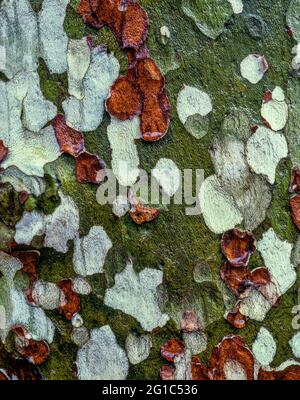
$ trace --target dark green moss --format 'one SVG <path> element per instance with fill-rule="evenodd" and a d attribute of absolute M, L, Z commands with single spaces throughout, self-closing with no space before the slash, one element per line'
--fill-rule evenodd
<path fill-rule="evenodd" d="M 36 202 L 37 208 L 38 208 L 43 211 L 44 214 L 52 214 L 57 206 L 59 206 L 60 202 L 60 198 L 58 192 L 58 187 L 57 183 L 54 178 L 50 175 L 49 174 L 45 174 L 45 191 L 38 197 Z"/>
<path fill-rule="evenodd" d="M 17 222 L 21 219 L 22 211 L 23 213 L 23 208 L 20 203 L 18 193 L 15 191 L 10 183 L 0 183 L 0 218 L 2 222 L 6 225 L 11 228 L 15 226 Z"/>

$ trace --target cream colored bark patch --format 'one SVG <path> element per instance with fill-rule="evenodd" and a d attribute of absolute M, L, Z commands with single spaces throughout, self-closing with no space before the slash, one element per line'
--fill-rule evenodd
<path fill-rule="evenodd" d="M 239 210 L 233 197 L 225 191 L 223 187 L 220 183 L 216 175 L 212 175 L 205 180 L 201 186 L 199 197 L 201 210 L 206 224 L 211 231 L 219 234 L 233 228 L 241 223 L 243 219 L 243 217 Z"/>
<path fill-rule="evenodd" d="M 262 239 L 258 242 L 257 249 L 261 254 L 264 260 L 265 264 L 269 271 L 273 281 L 277 286 L 280 295 L 282 295 L 291 287 L 292 287 L 296 280 L 296 274 L 295 269 L 291 262 L 291 254 L 293 246 L 289 242 L 280 240 L 271 227 L 267 232 L 264 233 Z"/>
<path fill-rule="evenodd" d="M 170 197 L 174 195 L 180 187 L 181 181 L 181 173 L 179 169 L 173 160 L 165 158 L 161 158 L 157 163 L 155 167 L 152 172 L 152 174 L 160 185 L 165 193 Z"/>
<path fill-rule="evenodd" d="M 261 115 L 263 119 L 267 122 L 272 130 L 277 131 L 282 130 L 285 126 L 287 122 L 288 118 L 288 107 L 285 101 L 285 96 L 283 91 L 280 87 L 276 87 L 273 91 L 271 95 L 271 99 L 264 100 L 261 108 Z"/>
<path fill-rule="evenodd" d="M 51 247 L 59 252 L 66 253 L 68 250 L 68 241 L 73 239 L 78 235 L 79 225 L 79 212 L 77 206 L 71 197 L 64 195 L 60 190 L 61 203 L 50 216 L 37 211 L 29 212 L 25 211 L 21 220 L 17 223 L 15 237 L 16 242 L 20 244 L 30 244 L 33 238 L 37 236 L 45 235 L 44 242 L 44 247 Z"/>
<path fill-rule="evenodd" d="M 105 108 L 104 104 L 109 92 L 110 87 L 117 78 L 119 74 L 119 63 L 112 53 L 108 54 L 106 50 L 102 47 L 96 47 L 90 49 L 90 60 L 89 67 L 85 74 L 81 84 L 77 79 L 76 84 L 80 89 L 80 99 L 74 96 L 68 97 L 62 104 L 66 117 L 67 124 L 71 127 L 82 132 L 88 132 L 97 129 L 102 121 Z M 69 80 L 74 78 L 74 67 L 71 63 L 71 73 Z M 81 50 L 86 54 L 86 47 Z M 71 90 L 74 90 L 71 84 Z M 74 93 L 77 95 L 77 91 Z"/>
<path fill-rule="evenodd" d="M 78 379 L 83 380 L 125 380 L 127 376 L 129 367 L 128 360 L 124 351 L 117 342 L 114 334 L 109 325 L 105 325 L 100 328 L 92 329 L 90 333 L 90 339 L 85 345 L 78 350 L 76 362 L 78 373 Z"/>
<path fill-rule="evenodd" d="M 250 54 L 241 62 L 240 67 L 242 77 L 248 80 L 250 83 L 255 84 L 259 82 L 263 77 L 265 73 L 268 69 L 268 65 L 266 60 L 265 57 L 257 54 Z"/>
<path fill-rule="evenodd" d="M 156 328 L 164 326 L 169 318 L 167 314 L 163 314 L 160 309 L 157 300 L 157 287 L 162 283 L 163 275 L 162 271 L 150 268 L 146 268 L 139 273 L 134 272 L 132 263 L 128 262 L 124 270 L 115 276 L 115 285 L 105 291 L 104 304 L 115 309 L 119 309 L 125 313 L 131 315 L 139 321 L 143 329 L 147 331 L 151 331 Z"/>
<path fill-rule="evenodd" d="M 252 348 L 254 356 L 257 362 L 263 366 L 267 366 L 271 364 L 275 356 L 276 352 L 276 343 L 271 333 L 265 328 L 261 327 L 253 344 Z"/>
<path fill-rule="evenodd" d="M 262 127 L 260 127 L 250 138 L 247 143 L 247 159 L 249 164 L 253 171 L 259 174 L 265 175 L 272 185 L 275 181 L 276 168 L 280 160 L 288 155 L 288 149 L 286 140 L 283 134 L 273 132 L 269 129 Z"/>
<path fill-rule="evenodd" d="M 108 126 L 107 131 L 108 138 L 112 152 L 112 157 L 111 164 L 113 172 L 120 185 L 125 186 L 133 186 L 137 181 L 139 174 L 139 158 L 136 145 L 134 140 L 140 137 L 140 121 L 139 117 L 135 117 L 134 119 L 126 121 L 120 121 L 114 118 L 111 119 L 111 124 Z"/>
<path fill-rule="evenodd" d="M 0 252 L 0 270 L 3 275 L 0 280 L 0 306 L 3 314 L 1 319 L 2 321 L 0 328 L 0 339 L 4 342 L 11 329 L 15 326 L 21 326 L 25 328 L 29 335 L 31 337 L 35 340 L 45 340 L 50 344 L 53 340 L 55 327 L 52 322 L 45 314 L 43 310 L 39 307 L 29 305 L 22 290 L 15 284 L 15 275 L 23 266 L 19 260 L 3 252 Z"/>
<path fill-rule="evenodd" d="M 74 246 L 73 261 L 74 269 L 76 273 L 82 276 L 86 276 L 91 275 L 98 273 L 102 273 L 105 260 L 106 256 L 108 252 L 112 246 L 112 243 L 108 236 L 104 230 L 102 226 L 93 226 L 85 237 L 79 238 L 78 236 L 74 241 Z"/>

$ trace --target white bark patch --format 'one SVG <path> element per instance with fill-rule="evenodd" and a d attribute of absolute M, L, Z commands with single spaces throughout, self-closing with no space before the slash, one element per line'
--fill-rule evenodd
<path fill-rule="evenodd" d="M 111 164 L 113 172 L 120 185 L 125 186 L 133 186 L 136 182 L 139 175 L 139 158 L 136 145 L 134 140 L 140 137 L 140 119 L 136 116 L 134 119 L 126 121 L 120 121 L 112 117 L 111 123 L 107 129 L 108 140 L 109 140 L 112 151 L 112 159 Z"/>
<path fill-rule="evenodd" d="M 39 27 L 40 45 L 41 55 L 45 61 L 50 72 L 60 74 L 67 70 L 67 50 L 68 38 L 64 30 L 64 23 L 67 5 L 69 4 L 70 0 L 43 0 L 42 8 L 38 15 Z"/>
<path fill-rule="evenodd" d="M 45 231 L 45 215 L 42 213 L 35 210 L 31 212 L 25 211 L 20 221 L 16 225 L 15 241 L 19 244 L 24 244 L 29 245 L 34 237 L 43 235 Z"/>
<path fill-rule="evenodd" d="M 9 149 L 8 155 L 2 164 L 3 169 L 13 165 L 18 168 L 24 173 L 30 175 L 44 176 L 43 166 L 47 163 L 53 161 L 58 158 L 61 153 L 52 126 L 44 127 L 56 114 L 57 110 L 55 106 L 44 98 L 41 91 L 39 81 L 39 75 L 35 72 L 28 73 L 20 73 L 7 83 L 3 82 L 0 83 L 0 123 L 2 128 L 0 137 Z M 23 125 L 28 128 L 32 130 L 23 129 Z"/>
<path fill-rule="evenodd" d="M 1 172 L 0 179 L 1 183 L 9 182 L 14 188 L 18 192 L 24 191 L 28 193 L 28 194 L 32 194 L 38 197 L 40 195 L 45 191 L 45 183 L 43 179 L 39 177 L 33 176 L 29 176 L 24 173 L 17 168 L 12 166 L 8 168 Z"/>
<path fill-rule="evenodd" d="M 259 82 L 263 77 L 265 73 L 268 69 L 268 65 L 266 60 L 265 57 L 257 54 L 250 54 L 241 62 L 240 67 L 242 77 L 248 80 L 250 83 L 255 84 Z"/>
<path fill-rule="evenodd" d="M 79 228 L 79 212 L 78 208 L 76 204 L 70 196 L 65 196 L 61 191 L 59 194 L 61 198 L 61 204 L 57 207 L 52 215 L 46 216 L 46 226 L 44 244 L 45 247 L 50 247 L 54 248 L 58 252 L 66 253 L 68 250 L 68 241 L 73 239 L 77 236 Z"/>
<path fill-rule="evenodd" d="M 285 126 L 287 122 L 288 118 L 288 107 L 285 101 L 285 96 L 283 91 L 280 87 L 276 87 L 272 93 L 272 99 L 266 102 L 263 102 L 261 109 L 261 115 L 264 119 L 270 126 L 272 130 L 277 131 L 282 130 Z"/>
<path fill-rule="evenodd" d="M 184 332 L 183 335 L 183 340 L 186 346 L 191 352 L 193 354 L 198 354 L 206 350 L 207 346 L 207 337 L 205 333 L 203 332 L 196 331 L 194 332 Z"/>
<path fill-rule="evenodd" d="M 182 90 L 179 92 L 177 100 L 177 112 L 180 120 L 185 127 L 186 130 L 195 137 L 199 139 L 203 137 L 207 133 L 208 125 L 208 115 L 212 110 L 212 103 L 210 98 L 208 94 L 198 88 L 184 85 Z"/>
<path fill-rule="evenodd" d="M 53 340 L 55 328 L 50 319 L 45 314 L 41 308 L 29 305 L 26 300 L 23 292 L 15 286 L 14 279 L 16 272 L 22 268 L 22 263 L 17 259 L 3 252 L 0 252 L 0 270 L 3 275 L 0 281 L 0 306 L 3 313 L 1 320 L 2 322 L 0 328 L 0 337 L 3 343 L 12 327 L 20 325 L 25 328 L 29 335 L 35 340 L 45 340 L 50 344 Z"/>
<path fill-rule="evenodd" d="M 104 230 L 101 226 L 93 226 L 85 237 L 80 238 L 76 237 L 74 241 L 74 248 L 73 261 L 74 269 L 76 273 L 82 276 L 86 276 L 104 272 L 103 268 L 106 256 L 109 250 L 112 246 L 112 242 Z"/>
<path fill-rule="evenodd" d="M 300 43 L 297 44 L 297 45 L 292 48 L 292 54 L 296 55 L 293 57 L 292 64 L 292 68 L 296 70 L 298 70 L 300 67 Z"/>
<path fill-rule="evenodd" d="M 224 369 L 226 380 L 247 380 L 247 374 L 245 369 L 242 364 L 234 360 L 229 359 L 225 362 Z"/>
<path fill-rule="evenodd" d="M 127 376 L 129 365 L 125 352 L 118 344 L 114 334 L 108 324 L 103 327 L 91 330 L 89 341 L 82 347 L 78 350 L 76 363 L 78 371 L 78 379 L 83 380 L 125 380 Z"/>
<path fill-rule="evenodd" d="M 27 92 L 25 97 L 23 101 L 23 107 L 22 118 L 23 126 L 27 129 L 33 132 L 38 132 L 50 121 L 55 117 L 57 112 L 57 108 L 54 104 L 49 101 L 45 99 L 40 88 L 40 81 L 38 73 L 31 73 L 26 75 L 21 75 L 20 78 L 21 79 L 27 80 Z"/>
<path fill-rule="evenodd" d="M 163 275 L 162 271 L 150 268 L 146 268 L 139 273 L 134 272 L 132 263 L 128 262 L 124 270 L 115 276 L 115 285 L 111 288 L 107 289 L 105 293 L 104 304 L 115 309 L 119 309 L 125 313 L 131 315 L 139 321 L 143 329 L 147 331 L 151 331 L 155 328 L 164 326 L 169 318 L 167 314 L 162 314 L 157 301 L 157 287 L 162 283 Z"/>
<path fill-rule="evenodd" d="M 232 7 L 233 11 L 235 14 L 239 14 L 243 12 L 243 4 L 242 0 L 228 0 Z"/>
<path fill-rule="evenodd" d="M 250 289 L 246 296 L 240 303 L 239 311 L 240 311 L 242 315 L 246 316 L 253 320 L 257 321 L 262 322 L 265 318 L 272 306 L 271 302 L 267 300 L 265 296 L 256 289 Z"/>
<path fill-rule="evenodd" d="M 131 333 L 129 333 L 128 337 L 127 335 L 125 346 L 128 358 L 131 364 L 135 365 L 145 360 L 149 357 L 150 351 L 152 347 L 152 343 L 151 338 L 149 335 L 145 335 L 137 336 Z"/>
<path fill-rule="evenodd" d="M 4 52 L 0 55 L 4 58 L 0 60 L 0 71 L 4 73 L 8 79 L 12 79 L 16 74 L 22 71 L 35 71 L 37 68 L 38 53 L 39 49 L 38 34 L 38 28 L 36 16 L 30 5 L 29 0 L 12 0 L 8 1 L 3 1 L 0 11 L 0 24 L 1 28 L 0 33 L 0 44 L 1 48 L 4 48 Z"/>
<path fill-rule="evenodd" d="M 84 98 L 84 93 L 83 80 L 88 70 L 90 63 L 90 49 L 87 38 L 83 37 L 82 39 L 78 40 L 70 40 L 68 46 L 67 58 L 68 66 L 68 90 L 70 95 L 75 97 L 80 100 Z"/>
<path fill-rule="evenodd" d="M 26 174 L 42 177 L 44 176 L 44 165 L 57 159 L 61 154 L 59 146 L 56 139 L 54 130 L 51 125 L 38 132 L 40 133 L 34 133 L 26 130 L 18 132 L 18 136 L 15 136 L 12 140 L 11 146 L 8 146 L 10 151 L 7 158 L 4 161 L 1 166 L 4 168 L 11 166 L 15 166 Z"/>
<path fill-rule="evenodd" d="M 130 208 L 130 205 L 127 196 L 123 195 L 118 195 L 113 202 L 112 206 L 112 210 L 114 214 L 115 215 L 119 218 L 120 218 L 126 215 Z"/>
<path fill-rule="evenodd" d="M 287 24 L 288 26 L 291 30 L 293 34 L 294 39 L 298 42 L 300 42 L 300 22 L 299 18 L 300 8 L 300 4 L 299 0 L 291 0 L 288 8 L 287 15 Z"/>
<path fill-rule="evenodd" d="M 36 304 L 42 308 L 46 310 L 53 310 L 58 308 L 60 304 L 61 292 L 59 288 L 56 284 L 49 282 L 40 281 L 36 281 L 33 287 L 32 296 Z"/>
<path fill-rule="evenodd" d="M 96 130 L 102 121 L 104 112 L 104 103 L 108 95 L 110 87 L 117 78 L 119 74 L 119 63 L 113 54 L 108 54 L 104 48 L 97 47 L 90 50 L 90 63 L 88 68 L 82 81 L 82 87 L 79 81 L 75 84 L 81 88 L 80 99 L 76 98 L 75 96 L 71 96 L 63 102 L 63 107 L 66 117 L 67 124 L 78 131 L 85 132 Z M 71 81 L 74 76 L 74 69 L 71 65 Z"/>
<path fill-rule="evenodd" d="M 233 197 L 224 190 L 216 175 L 212 175 L 205 180 L 201 186 L 199 197 L 201 210 L 206 224 L 211 231 L 219 234 L 233 228 L 241 223 L 243 219 L 243 217 L 239 210 Z"/>
<path fill-rule="evenodd" d="M 79 276 L 77 277 L 76 277 L 72 280 L 73 286 L 73 290 L 77 293 L 83 295 L 88 295 L 92 292 L 92 288 L 88 281 L 84 278 Z"/>
<path fill-rule="evenodd" d="M 211 157 L 218 180 L 223 190 L 233 197 L 236 205 L 243 217 L 243 223 L 246 230 L 254 230 L 264 219 L 271 200 L 271 191 L 269 186 L 263 177 L 250 173 L 250 169 L 247 160 L 245 152 L 245 146 L 243 142 L 230 136 L 216 138 L 210 150 Z"/>
<path fill-rule="evenodd" d="M 193 115 L 198 114 L 202 116 L 206 116 L 208 114 L 212 111 L 212 105 L 211 100 L 208 94 L 195 87 L 187 86 L 185 85 L 179 93 L 177 100 L 177 110 L 181 123 L 185 124 L 188 118 Z"/>
<path fill-rule="evenodd" d="M 295 269 L 291 262 L 291 254 L 293 246 L 289 243 L 287 241 L 283 241 L 279 239 L 271 227 L 267 232 L 264 233 L 262 239 L 258 242 L 257 249 L 261 254 L 264 260 L 265 265 L 268 269 L 272 278 L 272 280 L 277 286 L 280 295 L 282 295 L 291 287 L 292 287 L 296 280 L 296 274 Z"/>
<path fill-rule="evenodd" d="M 265 175 L 271 184 L 275 183 L 276 168 L 280 160 L 288 155 L 288 149 L 286 140 L 283 134 L 273 132 L 269 129 L 262 127 L 260 127 L 250 138 L 247 143 L 247 158 L 249 165 L 253 171 L 259 174 Z"/>
<path fill-rule="evenodd" d="M 57 112 L 56 106 L 52 103 L 44 98 L 40 88 L 40 82 L 39 75 L 35 72 L 19 73 L 10 81 L 6 83 L 1 80 L 0 89 L 1 96 L 0 101 L 0 119 L 2 127 L 2 134 L 8 146 L 23 128 L 23 127 L 34 132 L 39 132 L 49 121 L 53 119 Z"/>
<path fill-rule="evenodd" d="M 175 369 L 175 373 L 174 380 L 189 380 L 189 382 L 192 378 L 191 365 L 191 360 L 192 354 L 190 350 L 186 348 L 185 352 L 179 355 L 174 359 Z"/>
<path fill-rule="evenodd" d="M 234 194 L 249 186 L 248 181 L 250 173 L 245 154 L 245 146 L 243 142 L 230 137 L 223 138 L 219 138 L 215 139 L 210 151 L 211 158 L 214 165 L 214 169 L 220 181 L 224 186 L 228 190 Z"/>
<path fill-rule="evenodd" d="M 157 162 L 156 167 L 152 170 L 152 174 L 167 195 L 171 197 L 176 193 L 180 186 L 181 180 L 181 173 L 179 169 L 172 159 L 162 158 Z"/>
<path fill-rule="evenodd" d="M 271 364 L 275 356 L 276 352 L 276 343 L 272 335 L 266 328 L 262 327 L 259 331 L 255 340 L 253 344 L 252 349 L 254 356 L 257 362 L 263 366 L 267 366 Z"/>
<path fill-rule="evenodd" d="M 33 238 L 38 235 L 39 236 L 45 234 L 44 245 L 46 247 L 51 247 L 59 252 L 66 253 L 68 250 L 68 241 L 73 239 L 78 235 L 79 225 L 79 212 L 77 206 L 70 196 L 65 196 L 60 190 L 59 194 L 61 199 L 61 203 L 51 215 L 45 215 L 34 210 L 33 212 L 24 212 L 23 216 L 16 226 L 15 241 L 20 244 L 30 244 Z"/>
<path fill-rule="evenodd" d="M 295 357 L 298 358 L 300 358 L 300 332 L 297 332 L 292 338 L 289 342 L 289 344 Z"/>

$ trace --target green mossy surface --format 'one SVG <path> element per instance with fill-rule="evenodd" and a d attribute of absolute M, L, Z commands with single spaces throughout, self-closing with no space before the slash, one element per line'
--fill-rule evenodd
<path fill-rule="evenodd" d="M 285 15 L 289 0 L 255 0 L 245 1 L 243 14 L 231 16 L 225 26 L 225 31 L 214 41 L 203 35 L 192 20 L 183 13 L 180 0 L 141 0 L 140 4 L 147 10 L 150 20 L 150 27 L 148 44 L 151 53 L 166 73 L 166 87 L 172 106 L 172 120 L 168 135 L 158 143 L 137 142 L 141 167 L 149 172 L 161 157 L 172 158 L 179 168 L 204 169 L 206 177 L 214 173 L 209 153 L 214 137 L 221 131 L 224 118 L 232 107 L 243 108 L 252 116 L 254 122 L 260 123 L 260 108 L 264 90 L 280 86 L 285 90 L 290 75 L 291 50 L 294 44 L 285 31 Z M 277 352 L 273 363 L 275 367 L 293 355 L 287 343 L 294 332 L 292 325 L 292 308 L 298 301 L 299 276 L 296 284 L 282 298 L 278 307 L 271 310 L 262 324 L 251 320 L 244 330 L 236 330 L 223 319 L 224 307 L 219 289 L 215 282 L 200 284 L 193 281 L 193 271 L 196 265 L 202 264 L 209 268 L 216 281 L 222 261 L 220 249 L 220 236 L 209 231 L 201 216 L 186 216 L 185 206 L 171 205 L 163 209 L 155 222 L 141 226 L 135 225 L 128 215 L 119 220 L 114 216 L 109 205 L 101 206 L 96 201 L 96 187 L 92 185 L 81 185 L 76 182 L 73 158 L 65 154 L 55 162 L 45 167 L 46 173 L 57 180 L 65 194 L 72 196 L 79 208 L 80 214 L 80 235 L 86 235 L 92 225 L 102 225 L 114 244 L 109 252 L 104 267 L 105 273 L 88 278 L 94 292 L 88 296 L 81 296 L 81 314 L 88 329 L 109 323 L 116 335 L 118 341 L 123 347 L 129 331 L 143 333 L 139 323 L 133 318 L 103 305 L 105 288 L 113 286 L 115 274 L 123 270 L 128 257 L 132 258 L 135 270 L 139 271 L 146 267 L 162 268 L 170 306 L 183 303 L 186 298 L 195 298 L 204 305 L 207 322 L 208 349 L 199 356 L 207 363 L 213 348 L 225 335 L 238 334 L 244 337 L 250 348 L 260 327 L 265 326 L 273 335 L 277 344 Z M 181 124 L 176 112 L 177 95 L 183 84 L 200 87 L 211 96 L 213 106 L 207 135 L 199 140 L 191 136 Z M 279 237 L 292 243 L 296 240 L 297 232 L 290 218 L 287 192 L 291 164 L 289 160 L 283 160 L 278 167 L 272 202 L 265 222 L 254 232 L 258 240 L 266 229 L 272 226 Z M 71 324 L 54 311 L 48 314 L 54 321 L 57 331 L 55 340 L 51 347 L 51 355 L 41 369 L 47 379 L 74 379 L 75 373 L 76 346 L 70 340 Z M 98 31 L 85 25 L 76 13 L 77 0 L 72 0 L 68 6 L 65 30 L 70 38 L 79 39 L 86 35 L 91 36 L 96 44 L 106 44 L 119 60 L 122 74 L 127 69 L 127 60 L 110 31 L 106 29 Z M 153 345 L 149 358 L 137 366 L 130 366 L 129 379 L 159 379 L 159 367 L 165 363 L 160 354 L 160 345 L 174 337 L 182 337 L 177 325 L 171 319 L 167 325 L 151 334 Z M 70 242 L 68 254 L 62 254 L 50 249 L 42 249 L 38 271 L 39 279 L 56 282 L 63 278 L 75 276 L 72 264 L 73 246 Z M 62 102 L 68 93 L 67 75 L 50 75 L 44 63 L 40 60 L 39 72 L 41 80 L 41 87 L 45 97 L 55 103 L 60 111 Z M 252 85 L 241 77 L 239 71 L 240 61 L 250 53 L 265 54 L 269 64 L 269 70 L 258 84 Z M 87 150 L 100 156 L 110 166 L 110 150 L 106 133 L 109 117 L 105 115 L 103 123 L 96 131 L 85 134 L 85 142 Z M 26 209 L 39 207 L 50 214 L 56 205 L 57 194 L 49 184 L 46 197 L 26 201 Z M 249 35 L 248 16 L 254 14 L 261 18 L 266 28 L 262 38 L 258 40 Z M 171 38 L 166 46 L 160 43 L 159 28 L 166 24 L 171 31 Z M 250 267 L 255 268 L 264 264 L 257 251 L 251 258 Z M 0 356 L 0 367 L 7 361 Z"/>

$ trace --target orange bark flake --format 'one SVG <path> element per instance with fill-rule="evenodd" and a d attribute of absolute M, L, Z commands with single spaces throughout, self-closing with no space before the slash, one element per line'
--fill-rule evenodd
<path fill-rule="evenodd" d="M 72 280 L 70 279 L 64 279 L 58 283 L 58 287 L 63 291 L 64 296 L 62 296 L 62 300 L 59 309 L 60 313 L 61 313 L 69 320 L 71 320 L 73 316 L 74 315 L 79 312 L 80 308 L 80 299 L 77 293 L 73 291 L 73 287 Z"/>
<path fill-rule="evenodd" d="M 99 184 L 104 180 L 105 176 L 105 163 L 96 155 L 88 153 L 89 152 L 84 152 L 79 155 L 76 159 L 76 175 L 78 183 L 88 183 Z"/>
<path fill-rule="evenodd" d="M 121 120 L 131 119 L 136 115 L 141 115 L 141 130 L 143 140 L 152 142 L 163 138 L 168 131 L 170 120 L 170 103 L 165 92 L 165 80 L 156 64 L 150 57 L 145 43 L 147 38 L 149 23 L 146 11 L 140 6 L 136 0 L 81 0 L 77 11 L 86 23 L 96 28 L 106 26 L 111 29 L 119 42 L 120 47 L 127 50 L 129 65 L 128 75 L 118 78 L 112 87 L 106 105 L 108 112 L 115 117 Z"/>
<path fill-rule="evenodd" d="M 167 361 L 172 362 L 174 361 L 174 358 L 183 353 L 185 349 L 185 346 L 183 342 L 177 339 L 171 339 L 161 347 L 161 354 Z"/>
<path fill-rule="evenodd" d="M 245 343 L 243 338 L 239 336 L 231 336 L 223 339 L 221 343 L 214 349 L 211 359 L 211 373 L 214 380 L 226 380 L 226 373 L 225 366 L 228 361 L 232 361 L 237 363 L 244 369 L 247 380 L 254 380 L 254 358 L 250 350 Z"/>
<path fill-rule="evenodd" d="M 82 133 L 79 132 L 71 128 L 66 124 L 66 120 L 64 115 L 59 114 L 53 119 L 52 123 L 59 146 L 61 151 L 69 154 L 75 157 L 84 151 L 84 141 Z"/>
<path fill-rule="evenodd" d="M 290 200 L 291 215 L 293 222 L 297 227 L 299 230 L 300 228 L 300 193 L 292 197 Z"/>
<path fill-rule="evenodd" d="M 159 213 L 158 209 L 145 206 L 141 203 L 138 203 L 132 207 L 130 211 L 130 215 L 132 219 L 136 224 L 140 225 L 144 223 L 153 221 L 154 220 L 158 217 Z"/>
<path fill-rule="evenodd" d="M 126 120 L 130 119 L 136 115 L 140 115 L 142 108 L 142 99 L 141 94 L 137 86 L 126 76 L 120 76 L 116 81 L 112 87 L 110 96 L 107 100 L 106 105 L 108 112 L 113 115 L 117 118 L 121 120 Z"/>
<path fill-rule="evenodd" d="M 249 232 L 245 231 L 241 231 L 237 229 L 233 229 L 224 233 L 222 237 L 221 244 L 221 248 L 223 253 L 231 265 L 238 267 L 242 266 L 243 267 L 247 266 L 251 255 L 256 249 L 254 236 Z"/>

